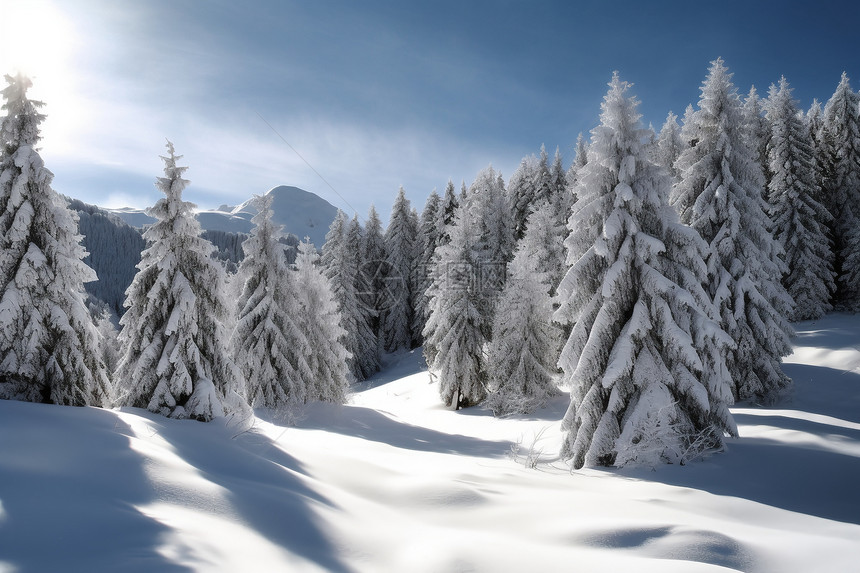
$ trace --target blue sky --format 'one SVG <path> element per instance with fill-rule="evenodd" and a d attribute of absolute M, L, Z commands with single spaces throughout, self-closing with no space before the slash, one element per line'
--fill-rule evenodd
<path fill-rule="evenodd" d="M 633 85 L 646 121 L 659 128 L 670 109 L 681 116 L 687 104 L 695 104 L 710 61 L 723 56 L 742 94 L 754 84 L 761 95 L 784 74 L 803 108 L 832 94 L 844 69 L 860 88 L 860 52 L 857 40 L 860 5 L 853 2 L 660 2 L 392 1 L 219 1 L 0 0 L 0 21 L 16 32 L 0 35 L 0 65 L 7 74 L 20 58 L 34 78 L 33 96 L 46 101 L 43 153 L 58 192 L 104 206 L 149 206 L 160 196 L 152 183 L 161 172 L 165 138 L 171 139 L 189 167 L 186 198 L 205 208 L 239 203 L 278 184 L 295 185 L 316 193 L 342 209 L 365 214 L 372 202 L 386 218 L 400 184 L 419 210 L 432 188 L 443 189 L 448 179 L 469 184 L 479 170 L 491 163 L 508 177 L 526 154 L 559 147 L 569 164 L 577 134 L 595 126 L 601 99 L 614 69 Z"/>

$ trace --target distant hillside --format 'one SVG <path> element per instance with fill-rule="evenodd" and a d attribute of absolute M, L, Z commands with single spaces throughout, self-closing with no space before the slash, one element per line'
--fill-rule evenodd
<path fill-rule="evenodd" d="M 274 221 L 284 226 L 284 231 L 302 240 L 307 235 L 317 248 L 321 247 L 329 227 L 336 215 L 337 209 L 325 200 L 314 194 L 293 186 L 277 186 L 266 193 L 274 196 L 272 207 Z M 223 206 L 215 210 L 199 211 L 197 216 L 203 230 L 233 233 L 249 233 L 252 227 L 251 219 L 256 212 L 249 200 L 235 207 Z M 136 227 L 142 227 L 155 221 L 145 214 L 144 210 L 124 208 L 109 210 L 130 225 Z"/>
<path fill-rule="evenodd" d="M 145 242 L 138 230 L 123 222 L 120 218 L 97 207 L 72 199 L 68 205 L 79 215 L 79 231 L 83 237 L 82 243 L 88 253 L 85 262 L 96 271 L 99 280 L 85 284 L 86 291 L 95 298 L 103 302 L 118 316 L 123 315 L 124 307 L 125 291 L 137 272 L 136 266 L 140 261 Z"/>

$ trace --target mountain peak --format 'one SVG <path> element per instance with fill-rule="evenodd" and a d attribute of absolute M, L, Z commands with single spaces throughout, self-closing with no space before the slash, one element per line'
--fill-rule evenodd
<path fill-rule="evenodd" d="M 284 232 L 294 234 L 302 241 L 306 235 L 318 249 L 322 246 L 329 227 L 337 213 L 337 208 L 317 195 L 297 187 L 285 185 L 279 185 L 267 191 L 266 195 L 272 195 L 273 222 L 284 226 Z M 247 233 L 252 228 L 251 219 L 257 211 L 253 206 L 253 200 L 250 199 L 237 206 L 222 205 L 217 210 L 207 210 L 196 213 L 203 230 L 216 230 Z M 152 218 L 146 216 L 144 210 L 115 209 L 111 211 L 131 225 L 140 227 L 153 222 Z"/>

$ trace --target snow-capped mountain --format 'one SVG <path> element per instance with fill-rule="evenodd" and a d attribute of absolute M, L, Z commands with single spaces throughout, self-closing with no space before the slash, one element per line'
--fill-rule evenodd
<path fill-rule="evenodd" d="M 337 208 L 315 194 L 296 187 L 282 185 L 269 190 L 266 194 L 275 196 L 272 205 L 274 222 L 284 226 L 284 231 L 293 234 L 302 239 L 306 236 L 319 248 L 323 243 L 330 224 L 336 216 Z M 222 206 L 215 210 L 206 210 L 197 212 L 197 218 L 204 230 L 238 233 L 249 233 L 252 227 L 251 219 L 256 212 L 249 200 L 237 206 Z M 132 226 L 141 227 L 155 221 L 140 209 L 123 208 L 108 210 Z"/>

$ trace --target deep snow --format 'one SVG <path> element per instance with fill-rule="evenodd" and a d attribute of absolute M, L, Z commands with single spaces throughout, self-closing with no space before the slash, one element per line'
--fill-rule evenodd
<path fill-rule="evenodd" d="M 858 571 L 860 537 L 860 319 L 839 314 L 797 325 L 796 350 L 783 366 L 797 386 L 792 398 L 769 409 L 740 405 L 733 409 L 741 434 L 725 451 L 690 465 L 632 469 L 588 469 L 572 473 L 555 456 L 561 440 L 559 421 L 568 403 L 565 395 L 534 415 L 497 419 L 481 408 L 456 413 L 445 410 L 417 352 L 392 356 L 383 373 L 357 387 L 347 407 L 316 404 L 299 413 L 295 427 L 282 424 L 282 415 L 207 423 L 170 420 L 138 409 L 104 410 L 0 401 L 0 571 L 554 571 Z"/>

